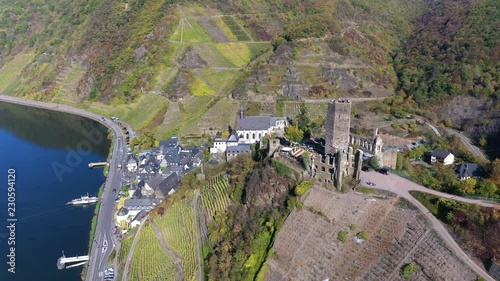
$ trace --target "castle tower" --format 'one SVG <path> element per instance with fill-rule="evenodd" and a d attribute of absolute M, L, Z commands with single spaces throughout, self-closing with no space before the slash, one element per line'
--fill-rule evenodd
<path fill-rule="evenodd" d="M 351 108 L 351 102 L 348 100 L 338 99 L 340 100 L 333 100 L 328 103 L 328 108 L 327 117 L 325 121 L 326 136 L 325 153 L 328 154 L 334 154 L 338 151 L 347 149 L 349 145 L 349 136 Z"/>

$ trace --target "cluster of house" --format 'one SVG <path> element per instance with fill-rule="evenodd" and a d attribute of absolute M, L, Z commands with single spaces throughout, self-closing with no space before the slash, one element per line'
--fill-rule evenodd
<path fill-rule="evenodd" d="M 210 152 L 212 154 L 220 154 L 225 153 L 227 161 L 241 154 L 249 154 L 251 150 L 250 145 L 261 141 L 263 137 L 268 136 L 274 133 L 282 133 L 288 124 L 286 117 L 256 116 L 244 116 L 243 109 L 244 108 L 240 107 L 240 114 L 237 123 L 237 130 L 233 130 L 228 138 L 224 138 L 216 137 L 213 142 Z"/>
<path fill-rule="evenodd" d="M 134 179 L 134 183 L 130 184 L 128 191 L 130 199 L 125 200 L 122 208 L 118 211 L 117 218 L 118 225 L 125 220 L 129 226 L 134 227 L 146 213 L 157 205 L 166 197 L 172 194 L 180 183 L 183 176 L 190 171 L 200 166 L 203 159 L 203 145 L 199 147 L 194 146 L 184 147 L 180 146 L 178 137 L 174 135 L 169 139 L 160 141 L 159 147 L 155 147 L 150 150 L 142 151 L 136 157 L 131 153 L 128 154 L 124 174 L 126 174 Z"/>
<path fill-rule="evenodd" d="M 475 177 L 480 177 L 484 176 L 484 171 L 480 164 L 474 163 L 463 163 L 455 166 L 455 171 L 459 180 L 464 180 Z M 453 164 L 455 160 L 455 156 L 450 152 L 446 150 L 436 149 L 428 153 L 427 158 L 430 164 L 441 163 L 444 165 L 449 165 Z M 420 144 L 424 144 L 426 142 L 421 142 L 419 143 L 412 143 L 411 146 L 407 145 L 409 149 L 414 148 Z"/>

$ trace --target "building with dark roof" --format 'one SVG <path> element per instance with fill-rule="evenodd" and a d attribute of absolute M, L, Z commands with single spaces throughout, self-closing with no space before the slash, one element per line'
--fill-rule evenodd
<path fill-rule="evenodd" d="M 130 223 L 130 227 L 133 228 L 139 225 L 143 218 L 147 216 L 147 211 L 143 210 L 141 210 L 132 220 Z"/>
<path fill-rule="evenodd" d="M 178 147 L 178 143 L 179 141 L 177 136 L 175 135 L 174 135 L 166 140 L 161 140 L 159 144 L 161 148 L 162 147 L 169 148 L 174 148 Z"/>
<path fill-rule="evenodd" d="M 459 180 L 464 180 L 473 177 L 479 177 L 484 175 L 484 171 L 482 167 L 478 164 L 474 163 L 464 163 L 459 165 L 455 168 L 457 175 L 457 176 Z"/>
<path fill-rule="evenodd" d="M 239 143 L 245 143 L 252 144 L 257 142 L 261 140 L 264 136 L 269 135 L 274 131 L 284 130 L 287 125 L 287 121 L 285 117 L 258 116 L 243 116 L 243 110 L 241 107 L 240 112 L 240 117 L 237 121 L 237 132 L 239 139 Z"/>
<path fill-rule="evenodd" d="M 142 210 L 150 210 L 160 203 L 161 201 L 157 199 L 153 199 L 147 198 L 145 199 L 128 199 L 124 201 L 124 208 L 126 208 L 129 212 L 134 211 L 138 211 L 137 213 Z M 135 212 L 134 215 L 136 214 Z"/>
<path fill-rule="evenodd" d="M 229 146 L 226 151 L 226 157 L 228 161 L 238 156 L 239 155 L 246 154 L 250 154 L 251 150 L 250 148 L 250 144 L 238 144 L 240 145 L 233 146 Z"/>
<path fill-rule="evenodd" d="M 156 198 L 160 198 L 162 199 L 175 192 L 175 188 L 180 184 L 180 179 L 182 179 L 175 173 L 176 172 L 172 173 L 160 183 L 157 189 L 156 188 L 154 193 L 156 196 Z"/>
<path fill-rule="evenodd" d="M 256 116 L 244 116 L 242 107 L 241 106 L 239 119 L 237 121 L 237 130 L 232 132 L 228 139 L 215 138 L 209 153 L 223 153 L 231 146 L 237 146 L 240 144 L 253 144 L 260 141 L 264 136 L 268 136 L 274 132 L 284 132 L 285 127 L 288 125 L 286 117 Z M 235 151 L 233 148 L 232 153 Z"/>

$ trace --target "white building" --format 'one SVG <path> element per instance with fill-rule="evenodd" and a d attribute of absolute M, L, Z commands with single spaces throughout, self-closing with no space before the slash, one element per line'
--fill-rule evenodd
<path fill-rule="evenodd" d="M 210 150 L 211 153 L 221 153 L 225 152 L 229 146 L 235 146 L 243 144 L 253 144 L 261 141 L 264 136 L 268 136 L 275 132 L 284 132 L 285 127 L 288 125 L 285 117 L 255 116 L 243 116 L 243 109 L 241 106 L 240 110 L 240 114 L 237 125 L 236 135 L 232 134 L 228 139 L 215 138 L 213 144 Z"/>
<path fill-rule="evenodd" d="M 444 166 L 445 165 L 449 165 L 454 163 L 454 155 L 448 151 L 444 150 L 436 149 L 431 152 L 430 162 L 433 164 L 437 161 L 442 162 Z"/>
<path fill-rule="evenodd" d="M 226 151 L 227 147 L 227 143 L 228 139 L 216 137 L 213 142 L 212 146 L 210 149 L 210 153 L 213 154 L 218 153 L 222 153 Z"/>
<path fill-rule="evenodd" d="M 137 161 L 133 155 L 131 154 L 129 154 L 128 157 L 127 166 L 127 170 L 130 172 L 136 172 L 138 167 L 137 162 Z"/>

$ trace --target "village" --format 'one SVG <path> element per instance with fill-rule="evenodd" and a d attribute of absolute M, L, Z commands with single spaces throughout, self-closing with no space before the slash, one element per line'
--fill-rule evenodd
<path fill-rule="evenodd" d="M 425 151 L 424 147 L 429 148 L 432 144 L 431 140 L 408 141 L 406 145 L 385 145 L 381 134 L 375 128 L 370 138 L 350 133 L 351 103 L 346 100 L 338 101 L 332 100 L 329 104 L 329 116 L 332 120 L 326 131 L 327 141 L 323 138 L 306 138 L 297 143 L 290 142 L 286 137 L 286 130 L 292 120 L 282 117 L 260 116 L 245 116 L 243 108 L 240 108 L 237 120 L 237 129 L 229 128 L 226 137 L 219 135 L 214 138 L 211 144 L 201 144 L 197 146 L 181 146 L 179 137 L 175 135 L 165 140 L 159 141 L 159 146 L 133 154 L 129 149 L 126 161 L 122 168 L 122 181 L 126 182 L 116 199 L 117 204 L 115 234 L 120 235 L 139 225 L 147 213 L 177 189 L 184 175 L 207 164 L 216 164 L 222 161 L 230 161 L 239 155 L 246 154 L 251 155 L 256 145 L 267 150 L 268 154 L 296 169 L 305 177 L 317 180 L 317 182 L 330 189 L 342 190 L 342 180 L 348 176 L 358 181 L 361 170 L 366 172 L 374 169 L 384 174 L 396 169 L 398 154 L 410 151 L 409 156 L 413 155 L 412 164 L 432 168 L 432 164 L 451 165 L 455 164 L 455 156 L 447 150 L 437 149 Z M 479 163 L 459 163 L 454 169 L 458 180 L 462 181 L 483 176 L 484 170 Z M 210 153 L 208 159 L 204 152 Z"/>

